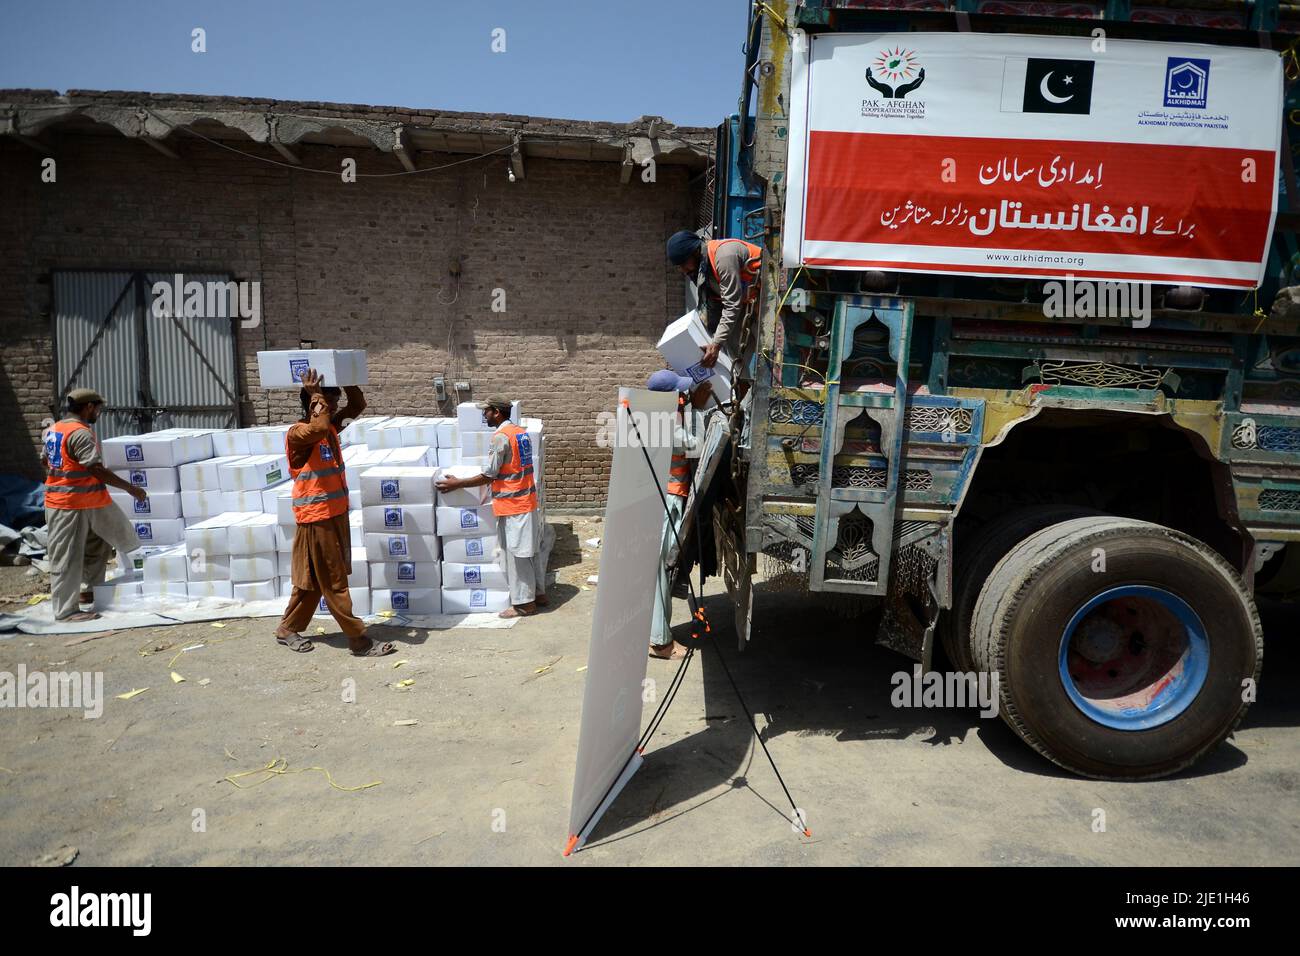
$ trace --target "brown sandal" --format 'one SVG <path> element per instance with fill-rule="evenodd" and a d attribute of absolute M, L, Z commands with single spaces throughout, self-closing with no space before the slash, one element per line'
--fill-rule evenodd
<path fill-rule="evenodd" d="M 314 646 L 310 640 L 298 634 L 292 634 L 284 637 L 276 636 L 276 643 L 287 647 L 291 650 L 300 653 L 308 652 L 313 650 Z"/>
<path fill-rule="evenodd" d="M 363 648 L 352 648 L 351 652 L 353 656 L 362 657 L 374 657 L 385 656 L 394 653 L 396 649 L 395 645 L 391 642 L 378 642 L 367 638 L 367 645 Z"/>

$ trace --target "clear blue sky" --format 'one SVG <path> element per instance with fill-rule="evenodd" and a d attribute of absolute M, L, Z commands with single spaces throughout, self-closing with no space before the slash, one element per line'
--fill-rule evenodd
<path fill-rule="evenodd" d="M 735 110 L 741 84 L 747 0 L 460 0 L 50 0 L 2 0 L 0 14 L 0 88 L 94 89 L 234 95 L 624 121 L 654 113 L 683 125 L 714 125 Z M 206 29 L 207 53 L 191 52 L 191 30 Z M 492 30 L 505 29 L 506 53 L 491 52 Z"/>

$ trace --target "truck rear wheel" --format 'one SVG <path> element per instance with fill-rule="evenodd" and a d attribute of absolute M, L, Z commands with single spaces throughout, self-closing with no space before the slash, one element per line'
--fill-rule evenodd
<path fill-rule="evenodd" d="M 984 583 L 999 560 L 1013 547 L 1029 535 L 1051 525 L 1073 518 L 1100 514 L 1093 509 L 1067 504 L 1049 503 L 1029 506 L 1013 511 L 1004 517 L 992 520 L 974 530 L 968 541 L 956 540 L 958 561 L 954 575 L 952 607 L 941 616 L 938 631 L 941 643 L 950 662 L 958 671 L 967 672 L 974 670 L 970 647 L 970 630 L 975 604 Z"/>
<path fill-rule="evenodd" d="M 1062 767 L 1082 775 L 1111 779 L 1148 779 L 1167 775 L 1188 766 L 1231 734 L 1246 711 L 1246 681 L 1258 682 L 1262 661 L 1262 629 L 1253 600 L 1232 567 L 1204 543 L 1172 529 L 1123 517 L 1086 517 L 1058 523 L 1027 537 L 1001 559 L 988 577 L 976 602 L 970 643 L 975 667 L 998 675 L 1001 717 L 1032 747 Z"/>

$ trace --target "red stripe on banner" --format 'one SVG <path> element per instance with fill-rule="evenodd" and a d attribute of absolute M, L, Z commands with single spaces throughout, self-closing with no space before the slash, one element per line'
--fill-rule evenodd
<path fill-rule="evenodd" d="M 1019 251 L 1073 252 L 1238 262 L 1262 260 L 1267 249 L 1276 183 L 1275 158 L 1271 151 L 1207 147 L 813 131 L 809 143 L 805 240 L 851 243 L 888 243 L 904 254 L 907 246 L 1011 249 Z M 1076 228 L 1042 228 L 1043 216 L 1056 225 L 1069 225 L 1078 216 Z M 940 263 L 943 271 L 977 271 Z M 1046 271 L 1017 268 L 1017 273 Z"/>
<path fill-rule="evenodd" d="M 940 272 L 960 272 L 982 275 L 994 274 L 1023 275 L 1041 275 L 1047 277 L 1059 277 L 1068 273 L 1076 278 L 1120 279 L 1166 283 L 1177 282 L 1195 285 L 1228 286 L 1250 289 L 1257 288 L 1254 280 L 1229 277 L 1171 273 L 1127 272 L 1058 267 L 1050 269 L 1019 265 L 1006 267 L 912 261 L 894 261 L 817 257 L 807 257 L 803 263 L 809 266 L 838 267 L 856 269 L 910 269 Z"/>

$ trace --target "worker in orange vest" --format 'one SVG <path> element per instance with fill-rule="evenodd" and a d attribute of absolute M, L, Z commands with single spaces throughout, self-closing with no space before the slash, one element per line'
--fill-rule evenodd
<path fill-rule="evenodd" d="M 665 496 L 667 505 L 661 541 L 661 555 L 651 627 L 649 657 L 677 661 L 685 655 L 687 649 L 672 638 L 670 627 L 671 617 L 672 583 L 667 561 L 681 527 L 692 482 L 692 471 L 689 453 L 697 451 L 704 440 L 698 414 L 706 405 L 711 389 L 708 380 L 697 384 L 691 378 L 667 369 L 654 372 L 645 385 L 651 391 L 678 392 L 678 404 L 673 425 L 672 454 Z M 689 568 L 681 568 L 682 573 L 689 573 Z"/>
<path fill-rule="evenodd" d="M 533 446 L 526 429 L 511 421 L 512 403 L 504 398 L 494 398 L 479 405 L 485 422 L 496 431 L 492 437 L 488 463 L 481 474 L 464 478 L 445 477 L 436 483 L 440 492 L 489 484 L 493 511 L 496 518 L 500 562 L 504 568 L 510 592 L 511 606 L 498 614 L 504 618 L 527 616 L 550 604 L 546 594 L 546 570 L 545 521 L 540 509 Z"/>
<path fill-rule="evenodd" d="M 760 287 L 761 247 L 743 240 L 733 238 L 706 240 L 691 231 L 678 231 L 667 242 L 668 258 L 683 274 L 697 283 L 707 316 L 706 327 L 711 335 L 710 343 L 702 349 L 701 365 L 712 368 L 724 349 L 734 361 L 744 359 L 739 353 L 743 312 L 756 300 Z"/>
<path fill-rule="evenodd" d="M 42 458 L 47 472 L 44 495 L 53 613 L 55 620 L 78 622 L 98 619 L 98 613 L 81 611 L 79 605 L 93 603 L 93 587 L 103 583 L 108 559 L 115 549 L 122 564 L 127 554 L 140 547 L 133 523 L 108 495 L 108 485 L 126 492 L 136 501 L 146 500 L 146 492 L 103 467 L 101 446 L 91 426 L 99 419 L 106 400 L 92 389 L 82 388 L 71 391 L 67 399 L 68 414 L 64 419 L 49 426 L 44 433 Z"/>
<path fill-rule="evenodd" d="M 291 568 L 293 588 L 283 617 L 275 632 L 275 641 L 297 652 L 313 651 L 314 643 L 300 635 L 310 623 L 322 598 L 346 637 L 353 656 L 384 656 L 397 650 L 392 642 L 378 642 L 367 637 L 365 623 L 354 614 L 348 583 L 352 561 L 346 472 L 337 432 L 345 420 L 358 417 L 367 405 L 359 387 L 326 387 L 319 372 L 308 368 L 301 377 L 300 401 L 304 416 L 286 432 L 286 455 L 292 483 L 292 507 L 296 523 Z M 339 411 L 339 399 L 345 390 L 348 402 L 343 411 Z"/>

